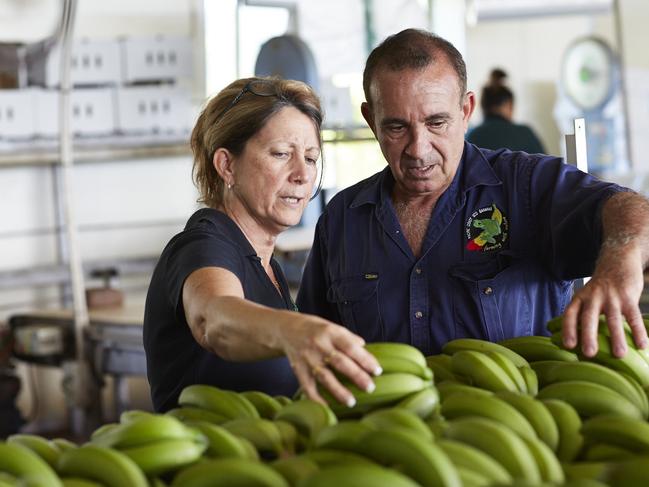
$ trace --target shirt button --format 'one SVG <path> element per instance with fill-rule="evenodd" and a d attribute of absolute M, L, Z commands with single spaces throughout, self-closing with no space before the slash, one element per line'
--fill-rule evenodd
<path fill-rule="evenodd" d="M 422 318 L 423 314 L 421 311 L 417 311 L 415 314 L 415 317 L 419 319 L 420 318 Z"/>
<path fill-rule="evenodd" d="M 417 274 L 421 274 L 422 273 L 422 269 L 420 268 L 416 268 L 415 271 Z"/>
<path fill-rule="evenodd" d="M 486 295 L 490 295 L 494 292 L 493 291 L 492 287 L 486 287 L 483 291 L 484 294 Z"/>

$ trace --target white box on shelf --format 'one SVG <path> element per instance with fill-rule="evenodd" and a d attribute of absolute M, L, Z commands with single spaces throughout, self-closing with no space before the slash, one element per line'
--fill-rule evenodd
<path fill-rule="evenodd" d="M 114 85 L 119 84 L 122 78 L 121 71 L 121 52 L 118 40 L 92 40 L 82 39 L 73 43 L 70 64 L 70 74 L 72 86 L 91 86 Z M 60 49 L 56 46 L 48 52 L 45 59 L 29 61 L 29 84 L 49 87 L 56 87 L 60 85 Z"/>
<path fill-rule="evenodd" d="M 105 87 L 101 88 L 75 88 L 71 94 L 71 127 L 73 135 L 84 137 L 109 135 L 115 132 L 115 96 L 113 88 Z M 47 90 L 43 89 L 36 96 L 36 124 L 38 136 L 45 138 L 53 138 L 59 136 L 59 99 L 60 93 L 56 90 Z"/>
<path fill-rule="evenodd" d="M 117 91 L 117 128 L 118 132 L 129 134 L 144 133 L 160 133 L 187 134 L 191 130 L 192 118 L 191 96 L 188 90 L 177 86 L 151 85 L 147 86 L 120 87 Z"/>
<path fill-rule="evenodd" d="M 189 37 L 160 37 L 150 38 L 125 38 L 121 39 L 122 57 L 122 68 L 123 82 L 127 84 L 139 82 L 164 81 L 173 80 L 180 78 L 188 78 L 192 76 L 192 43 Z"/>
<path fill-rule="evenodd" d="M 18 89 L 8 89 L 4 90 L 0 90 L 0 139 L 7 139 L 9 140 L 33 138 L 35 136 L 34 101 L 34 90 L 30 89 L 16 90 Z"/>

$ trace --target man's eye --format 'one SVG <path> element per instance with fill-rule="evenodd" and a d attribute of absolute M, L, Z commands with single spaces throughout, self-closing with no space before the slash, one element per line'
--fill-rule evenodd
<path fill-rule="evenodd" d="M 286 152 L 274 152 L 273 155 L 274 157 L 283 158 L 284 158 L 288 156 L 288 153 Z"/>
<path fill-rule="evenodd" d="M 431 127 L 435 129 L 438 129 L 443 127 L 446 125 L 446 121 L 442 120 L 437 120 L 439 121 L 433 121 L 428 124 Z"/>
<path fill-rule="evenodd" d="M 311 165 L 315 165 L 316 164 L 318 159 L 317 158 L 307 157 L 305 159 L 307 163 Z"/>

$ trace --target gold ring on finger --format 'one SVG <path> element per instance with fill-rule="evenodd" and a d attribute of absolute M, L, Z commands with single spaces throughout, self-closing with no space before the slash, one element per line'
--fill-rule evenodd
<path fill-rule="evenodd" d="M 311 368 L 312 374 L 315 378 L 318 378 L 324 371 L 324 367 L 320 365 L 316 365 Z"/>
<path fill-rule="evenodd" d="M 336 358 L 338 354 L 339 353 L 335 350 L 332 350 L 323 360 L 323 361 L 325 364 L 329 364 L 333 362 Z"/>

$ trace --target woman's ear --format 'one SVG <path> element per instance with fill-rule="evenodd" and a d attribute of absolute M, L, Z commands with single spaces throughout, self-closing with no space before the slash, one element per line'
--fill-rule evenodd
<path fill-rule="evenodd" d="M 234 177 L 232 165 L 234 159 L 230 151 L 224 148 L 217 148 L 213 157 L 213 164 L 215 169 L 225 184 L 230 186 L 234 184 Z"/>

